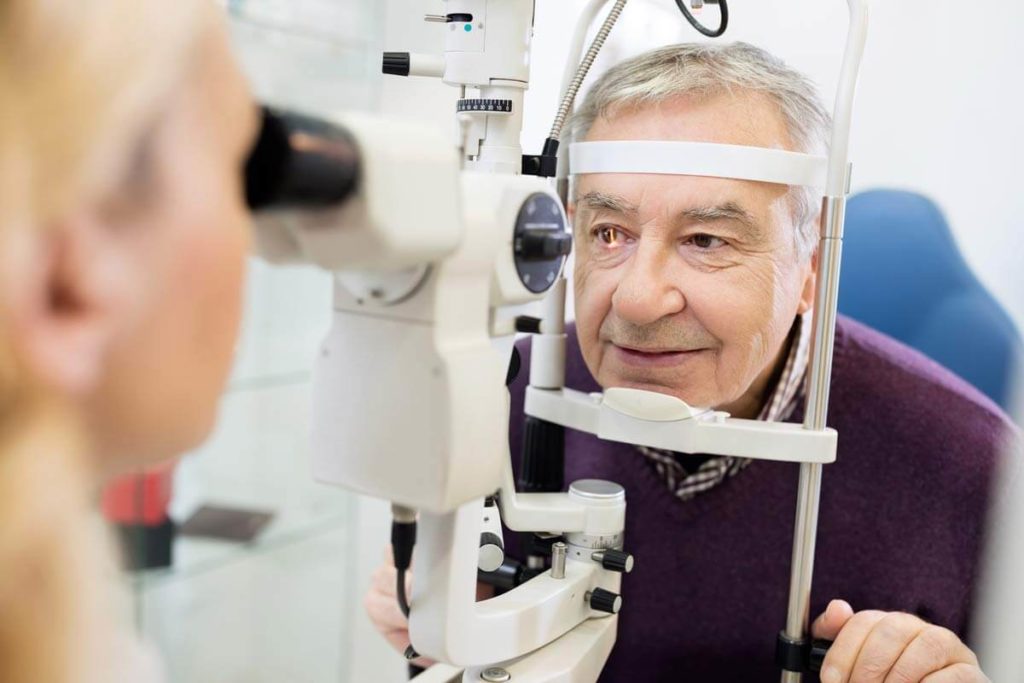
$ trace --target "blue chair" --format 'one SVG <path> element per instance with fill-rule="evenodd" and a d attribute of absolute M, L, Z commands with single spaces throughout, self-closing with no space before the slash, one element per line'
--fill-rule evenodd
<path fill-rule="evenodd" d="M 1024 358 L 1024 349 L 1019 332 L 1003 308 L 976 278 L 960 254 L 944 216 L 934 202 L 921 195 L 907 191 L 875 190 L 857 194 L 848 201 L 839 302 L 840 312 L 877 329 L 914 348 L 961 376 L 1007 410 L 1010 403 L 1015 364 Z"/>

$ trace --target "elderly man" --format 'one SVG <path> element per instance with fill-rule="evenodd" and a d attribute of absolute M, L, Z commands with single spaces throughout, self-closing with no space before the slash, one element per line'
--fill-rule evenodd
<path fill-rule="evenodd" d="M 577 177 L 574 192 L 576 328 L 570 338 L 567 385 L 587 392 L 620 385 L 672 394 L 692 405 L 712 406 L 743 418 L 801 421 L 814 289 L 819 198 L 806 188 L 718 178 L 644 174 L 596 174 Z M 842 318 L 836 336 L 830 423 L 840 433 L 837 463 L 825 469 L 813 601 L 815 635 L 835 640 L 820 677 L 824 683 L 883 681 L 987 681 L 964 642 L 992 473 L 1012 427 L 1000 410 L 961 380 L 895 341 Z M 596 476 L 623 484 L 628 499 L 626 547 L 637 558 L 636 570 L 626 578 L 618 640 L 601 681 L 763 681 L 775 678 L 774 637 L 785 617 L 798 468 L 792 464 L 666 452 L 569 433 L 566 438 L 566 481 Z M 593 86 L 574 120 L 574 139 L 698 141 L 821 153 L 827 143 L 829 118 L 808 81 L 756 47 L 736 44 L 723 46 L 680 45 L 655 50 L 613 68 Z M 366 601 L 372 617 L 396 644 L 407 640 L 403 623 L 386 607 L 394 576 L 384 569 Z M 524 377 L 512 386 L 511 447 L 520 452 Z"/>

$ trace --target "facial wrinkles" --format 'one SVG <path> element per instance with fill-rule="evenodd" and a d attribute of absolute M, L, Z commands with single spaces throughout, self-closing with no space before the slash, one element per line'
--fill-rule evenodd
<path fill-rule="evenodd" d="M 759 379 L 766 380 L 765 373 L 774 370 L 773 361 L 787 337 L 792 322 L 793 282 L 800 265 L 795 259 L 797 255 L 791 249 L 781 247 L 779 242 L 774 248 L 765 250 L 768 257 L 763 266 L 752 270 L 751 291 L 764 292 L 763 307 L 757 327 L 749 335 L 749 346 L 732 361 L 721 364 L 715 369 L 719 388 L 726 402 L 739 400 L 750 387 L 763 392 L 764 387 L 757 387 Z M 735 386 L 727 386 L 731 383 L 726 375 L 730 367 L 733 371 L 731 381 Z"/>
<path fill-rule="evenodd" d="M 643 274 L 658 282 L 655 287 L 672 286 L 671 282 L 658 281 L 668 276 L 675 256 L 675 237 L 669 225 L 669 211 L 658 202 L 649 202 L 651 189 L 644 185 L 636 202 L 630 198 L 630 205 L 638 207 L 654 205 L 656 210 L 640 211 L 639 215 L 629 216 L 609 209 L 585 210 L 583 238 L 589 240 L 589 233 L 593 225 L 606 222 L 623 227 L 634 236 L 636 243 L 631 246 L 625 262 L 615 261 L 611 267 L 636 268 L 654 271 Z M 620 278 L 612 295 L 612 310 L 606 315 L 598 332 L 600 339 L 629 346 L 667 348 L 687 348 L 696 347 L 697 342 L 707 341 L 707 336 L 688 334 L 681 339 L 671 331 L 672 324 L 668 318 L 659 319 L 652 325 L 635 325 L 614 316 L 615 301 L 628 297 L 650 296 L 650 292 L 626 290 Z M 580 269 L 588 274 L 594 269 L 585 267 Z M 586 274 L 580 284 L 585 286 Z"/>
<path fill-rule="evenodd" d="M 630 348 L 687 351 L 717 348 L 718 342 L 712 335 L 698 325 L 693 324 L 689 325 L 675 317 L 664 317 L 652 323 L 644 325 L 637 325 L 613 316 L 606 316 L 598 334 L 601 340 Z"/>

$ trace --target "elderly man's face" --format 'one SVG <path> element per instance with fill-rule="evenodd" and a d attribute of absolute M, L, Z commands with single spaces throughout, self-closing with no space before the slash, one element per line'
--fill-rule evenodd
<path fill-rule="evenodd" d="M 578 178 L 573 216 L 576 245 L 575 293 L 578 337 L 587 366 L 602 386 L 626 386 L 672 394 L 692 405 L 721 408 L 739 416 L 756 416 L 796 315 L 809 309 L 813 301 L 814 275 L 811 258 L 799 255 L 788 187 L 775 184 L 688 176 L 624 174 L 593 174 Z M 792 143 L 775 106 L 759 96 L 741 93 L 696 101 L 687 98 L 619 112 L 598 120 L 590 130 L 587 141 L 643 139 L 711 142 L 792 149 Z"/>

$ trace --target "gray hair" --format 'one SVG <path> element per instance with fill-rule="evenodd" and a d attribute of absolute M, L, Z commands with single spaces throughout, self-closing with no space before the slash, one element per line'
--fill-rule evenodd
<path fill-rule="evenodd" d="M 583 140 L 599 117 L 611 115 L 625 107 L 641 107 L 684 96 L 708 97 L 743 90 L 765 95 L 777 105 L 796 151 L 812 154 L 827 154 L 831 125 L 831 118 L 811 81 L 766 51 L 746 43 L 737 42 L 730 44 L 679 44 L 655 49 L 616 65 L 595 81 L 569 123 L 572 140 Z M 810 256 L 817 243 L 817 220 L 823 196 L 818 188 L 795 185 L 790 191 L 798 252 L 803 257 Z"/>

